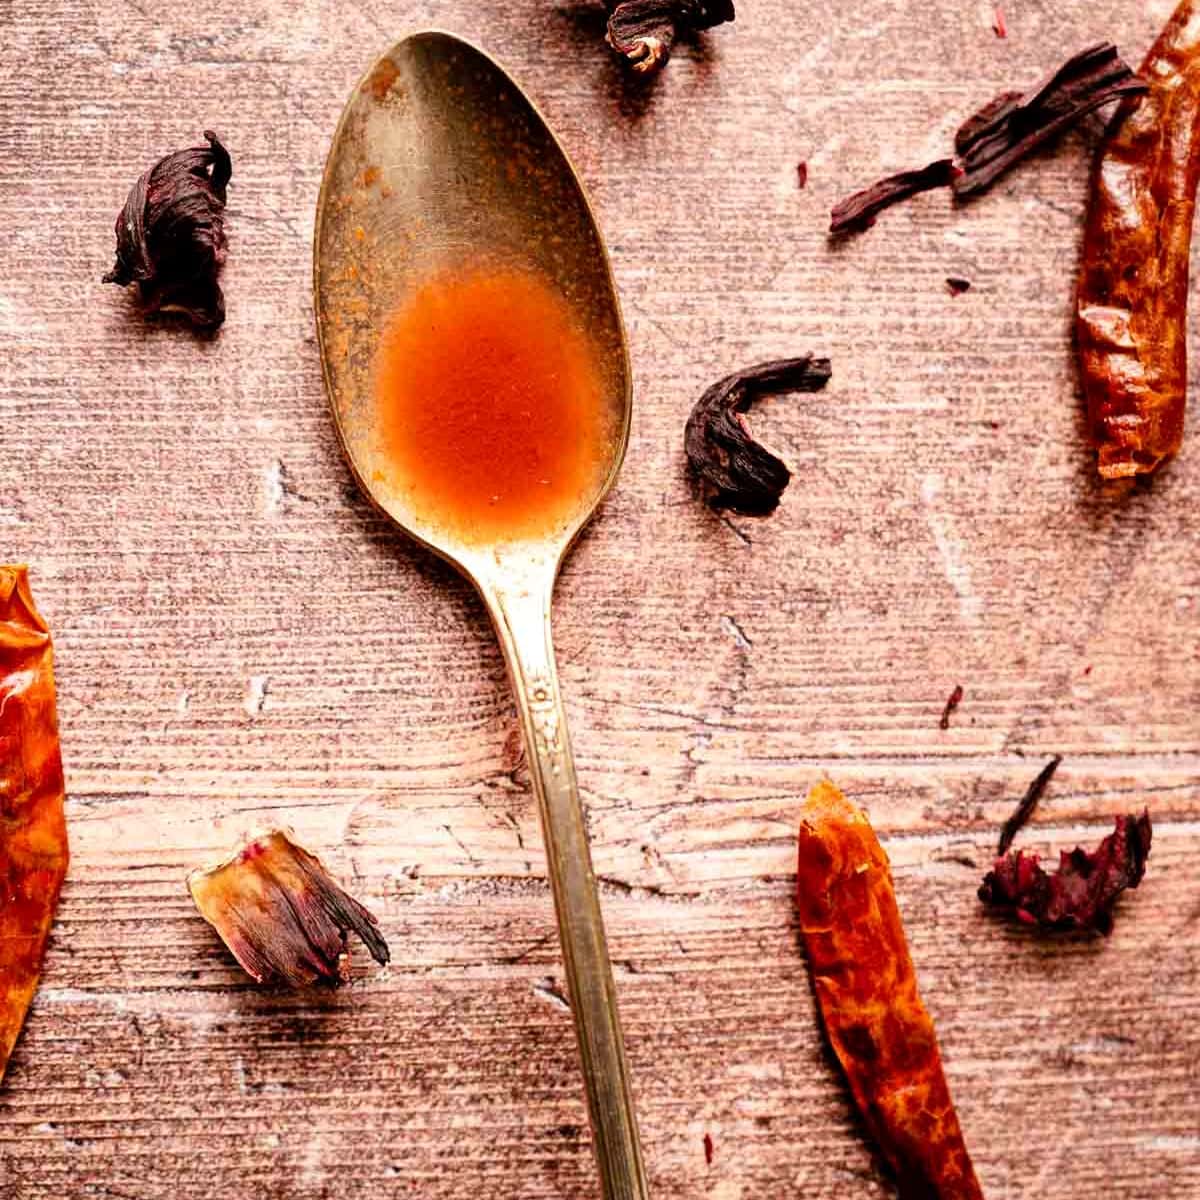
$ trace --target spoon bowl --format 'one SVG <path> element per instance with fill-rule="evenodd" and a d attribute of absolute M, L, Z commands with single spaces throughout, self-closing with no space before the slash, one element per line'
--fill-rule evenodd
<path fill-rule="evenodd" d="M 376 62 L 351 95 L 333 140 L 318 204 L 314 254 L 314 300 L 325 383 L 343 448 L 361 488 L 407 533 L 455 565 L 476 585 L 495 624 L 517 702 L 541 820 L 604 1200 L 645 1200 L 647 1193 L 611 969 L 550 638 L 551 593 L 562 557 L 616 478 L 628 440 L 632 382 L 622 320 L 607 255 L 584 191 L 566 155 L 536 109 L 504 71 L 482 51 L 449 34 L 427 31 L 402 40 Z M 393 315 L 435 282 L 482 269 L 538 279 L 564 308 L 573 332 L 587 346 L 604 423 L 594 462 L 564 503 L 546 509 L 546 519 L 508 529 L 459 519 L 397 467 L 381 428 L 376 384 L 381 352 Z"/>

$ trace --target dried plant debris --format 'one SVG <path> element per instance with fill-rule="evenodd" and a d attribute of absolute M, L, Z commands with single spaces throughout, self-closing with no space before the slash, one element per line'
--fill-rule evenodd
<path fill-rule="evenodd" d="M 776 508 L 792 474 L 784 463 L 752 437 L 741 416 L 761 396 L 792 392 L 815 392 L 825 387 L 831 376 L 831 360 L 807 355 L 796 358 L 770 361 L 726 376 L 706 390 L 694 407 L 685 426 L 685 448 L 691 470 L 700 481 L 710 506 L 748 515 L 767 515 Z"/>
<path fill-rule="evenodd" d="M 964 172 L 952 183 L 956 197 L 966 197 L 986 189 L 1007 170 L 1088 113 L 1112 101 L 1146 92 L 1147 86 L 1120 57 L 1113 43 L 1100 43 L 1076 55 L 1029 93 L 1001 94 L 961 126 L 955 138 L 955 152 Z"/>
<path fill-rule="evenodd" d="M 1151 843 L 1152 830 L 1148 811 L 1139 816 L 1133 814 L 1117 817 L 1115 831 L 1104 839 L 1096 850 L 1090 852 L 1078 847 L 1061 855 L 1059 869 L 1051 875 L 1042 869 L 1037 855 L 1015 850 L 998 859 L 979 889 L 979 899 L 995 908 L 1013 912 L 1020 921 L 1051 930 L 1086 929 L 1109 935 L 1113 926 L 1113 908 L 1123 890 L 1137 887 L 1142 880 Z"/>
<path fill-rule="evenodd" d="M 939 728 L 944 731 L 949 729 L 952 716 L 964 698 L 964 690 L 962 685 L 956 685 L 948 697 L 939 721 Z"/>
<path fill-rule="evenodd" d="M 142 305 L 147 313 L 170 312 L 183 314 L 201 329 L 216 329 L 225 318 L 224 298 L 216 277 L 226 257 L 227 239 L 224 226 L 226 191 L 232 172 L 230 155 L 213 132 L 205 131 L 208 146 L 192 147 L 169 154 L 142 175 L 134 185 L 116 222 L 116 262 L 102 281 L 122 285 L 137 284 Z"/>
<path fill-rule="evenodd" d="M 610 45 L 635 72 L 645 75 L 655 74 L 669 59 L 673 45 L 680 35 L 703 30 L 735 19 L 733 0 L 606 0 L 609 16 L 606 39 Z"/>
<path fill-rule="evenodd" d="M 219 866 L 193 872 L 187 882 L 197 909 L 216 930 L 246 972 L 259 983 L 277 979 L 297 988 L 319 981 L 336 985 L 349 980 L 348 932 L 353 931 L 363 940 L 376 963 L 387 964 L 391 955 L 374 916 L 336 884 L 318 860 L 294 842 L 284 830 L 274 830 L 253 839 Z"/>
<path fill-rule="evenodd" d="M 1017 834 L 1030 818 L 1040 799 L 1062 760 L 1060 755 L 1056 755 L 1042 769 L 1030 785 L 1014 812 L 1005 822 L 1000 835 L 997 852 L 998 857 L 1006 854 Z"/>
<path fill-rule="evenodd" d="M 830 233 L 836 235 L 863 231 L 872 226 L 880 213 L 887 208 L 920 193 L 951 185 L 957 170 L 953 160 L 946 158 L 935 161 L 920 169 L 904 171 L 884 178 L 867 188 L 853 194 L 838 203 L 831 212 Z"/>
<path fill-rule="evenodd" d="M 951 187 L 956 198 L 964 200 L 989 188 L 999 177 L 1039 147 L 1094 110 L 1117 99 L 1146 92 L 1147 86 L 1121 58 L 1112 43 L 1101 43 L 1079 52 L 1029 92 L 1003 92 L 962 123 L 955 137 L 954 158 L 936 160 L 927 167 L 891 176 L 839 203 L 831 212 L 831 234 L 853 232 L 869 227 L 880 210 L 918 192 L 941 186 Z"/>

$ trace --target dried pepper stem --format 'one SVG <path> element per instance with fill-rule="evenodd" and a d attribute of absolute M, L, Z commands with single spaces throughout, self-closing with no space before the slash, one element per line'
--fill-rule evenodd
<path fill-rule="evenodd" d="M 797 898 L 801 929 L 824 1026 L 866 1125 L 897 1178 L 904 1200 L 982 1200 L 982 1193 L 967 1150 L 945 1078 L 932 1021 L 921 1000 L 896 901 L 888 860 L 865 814 L 830 783 L 824 781 L 813 788 L 801 815 Z"/>
<path fill-rule="evenodd" d="M 0 1079 L 3 1075 L 38 983 L 48 937 L 68 862 L 68 849 L 64 810 L 64 784 L 58 733 L 52 645 L 49 630 L 33 603 L 25 566 L 0 566 L 0 817 L 4 818 L 0 846 Z"/>

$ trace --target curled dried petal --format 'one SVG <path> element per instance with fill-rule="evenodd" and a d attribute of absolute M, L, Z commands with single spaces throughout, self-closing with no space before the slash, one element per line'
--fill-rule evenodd
<path fill-rule="evenodd" d="M 610 13 L 606 41 L 639 74 L 653 74 L 668 62 L 676 38 L 683 33 L 703 30 L 735 19 L 733 0 L 605 0 Z"/>
<path fill-rule="evenodd" d="M 387 964 L 390 954 L 375 917 L 334 882 L 317 858 L 298 846 L 283 830 L 275 830 L 252 839 L 229 859 L 213 868 L 193 872 L 187 881 L 195 904 L 206 920 L 213 926 L 247 973 L 260 983 L 276 977 L 295 987 L 321 981 L 338 984 L 349 979 L 348 931 L 353 931 L 363 940 L 376 963 Z"/>
<path fill-rule="evenodd" d="M 835 236 L 864 230 L 872 226 L 880 213 L 887 208 L 919 193 L 952 185 L 957 169 L 952 159 L 946 158 L 934 161 L 922 168 L 903 171 L 886 177 L 839 202 L 831 212 L 830 233 Z"/>
<path fill-rule="evenodd" d="M 224 227 L 225 192 L 232 173 L 230 156 L 214 133 L 205 131 L 208 146 L 187 148 L 168 155 L 143 174 L 134 185 L 116 222 L 116 261 L 102 281 L 124 286 L 136 282 L 146 312 L 181 312 L 202 329 L 216 328 L 225 320 L 224 298 L 216 277 L 226 257 L 227 239 Z"/>
<path fill-rule="evenodd" d="M 1137 887 L 1142 880 L 1151 842 L 1152 830 L 1148 811 L 1140 815 L 1118 816 L 1114 832 L 1104 839 L 1096 850 L 1089 852 L 1079 847 L 1061 854 L 1059 869 L 1050 875 L 1039 865 L 1039 856 L 1016 850 L 998 858 L 979 889 L 980 899 L 996 908 L 1012 911 L 1020 921 L 1050 929 L 1092 929 L 1106 935 L 1112 931 L 1114 905 L 1124 889 Z"/>
<path fill-rule="evenodd" d="M 1115 44 L 1103 42 L 1081 51 L 1027 93 L 1003 93 L 960 126 L 955 141 L 955 151 L 963 172 L 952 183 L 955 196 L 961 198 L 984 191 L 1011 167 L 1090 112 L 1112 101 L 1146 92 L 1147 86 L 1120 57 Z"/>
<path fill-rule="evenodd" d="M 935 160 L 925 167 L 889 176 L 841 201 L 832 211 L 830 232 L 836 235 L 869 229 L 880 211 L 917 193 L 949 185 L 957 199 L 965 199 L 986 190 L 1009 169 L 1089 113 L 1110 102 L 1144 92 L 1147 86 L 1121 58 L 1113 43 L 1101 43 L 1082 50 L 1028 92 L 1008 91 L 999 94 L 963 122 L 955 136 L 954 157 Z"/>
<path fill-rule="evenodd" d="M 790 479 L 790 471 L 781 460 L 752 438 L 740 416 L 761 396 L 789 392 L 814 392 L 824 387 L 832 375 L 830 360 L 807 355 L 798 358 L 771 361 L 731 374 L 710 387 L 693 408 L 685 428 L 685 448 L 691 469 L 706 488 L 709 503 L 716 508 L 728 508 L 745 515 L 765 515 L 774 510 Z"/>

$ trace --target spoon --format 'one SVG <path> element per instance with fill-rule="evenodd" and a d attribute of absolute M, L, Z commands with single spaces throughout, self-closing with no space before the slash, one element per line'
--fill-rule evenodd
<path fill-rule="evenodd" d="M 444 32 L 424 32 L 405 38 L 379 59 L 352 93 L 334 137 L 318 202 L 314 255 L 315 309 L 326 388 L 346 456 L 361 487 L 408 534 L 453 564 L 476 586 L 494 623 L 515 695 L 540 816 L 604 1200 L 645 1200 L 648 1196 L 608 951 L 550 637 L 551 596 L 560 562 L 616 477 L 629 436 L 631 381 L 623 325 L 606 251 L 576 171 L 532 103 L 497 64 L 474 46 Z M 551 291 L 589 357 L 607 428 L 587 478 L 541 522 L 510 529 L 458 519 L 390 460 L 375 396 L 377 368 L 391 313 L 419 300 L 431 283 L 490 263 L 537 278 Z M 412 368 L 422 369 L 429 356 L 415 354 Z M 460 353 L 474 353 L 468 338 Z"/>

